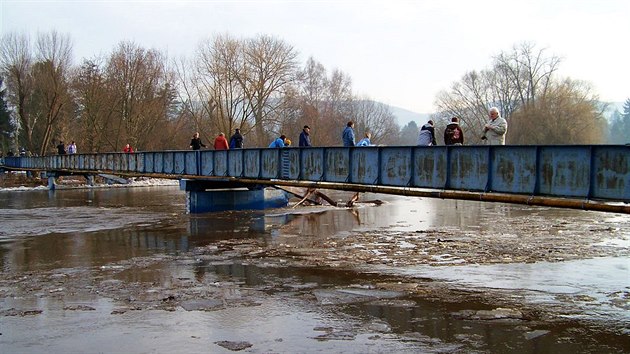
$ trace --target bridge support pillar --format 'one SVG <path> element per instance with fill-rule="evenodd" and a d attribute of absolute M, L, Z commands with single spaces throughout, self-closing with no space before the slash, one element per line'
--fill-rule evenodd
<path fill-rule="evenodd" d="M 48 189 L 52 191 L 54 191 L 56 188 L 56 182 L 57 174 L 51 172 L 47 172 L 46 175 L 48 178 Z"/>
<path fill-rule="evenodd" d="M 245 188 L 219 188 L 210 181 L 180 180 L 180 190 L 186 191 L 187 212 L 192 214 L 216 211 L 237 210 L 260 210 L 270 208 L 285 207 L 288 203 L 288 196 L 284 191 L 268 188 L 249 189 Z"/>
<path fill-rule="evenodd" d="M 95 182 L 95 178 L 94 175 L 85 175 L 86 180 L 86 184 L 89 186 L 94 186 Z"/>

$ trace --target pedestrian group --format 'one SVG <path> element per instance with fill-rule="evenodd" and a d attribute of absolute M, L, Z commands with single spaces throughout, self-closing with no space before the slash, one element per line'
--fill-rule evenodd
<path fill-rule="evenodd" d="M 504 145 L 508 126 L 507 121 L 501 116 L 498 107 L 493 107 L 488 110 L 489 120 L 484 126 L 481 139 L 490 145 Z M 341 135 L 341 139 L 343 147 L 356 147 L 374 146 L 371 140 L 372 134 L 366 131 L 361 140 L 355 143 L 354 121 L 348 121 Z M 461 126 L 459 117 L 452 117 L 444 131 L 444 145 L 448 146 L 455 145 L 464 145 L 464 133 Z M 244 145 L 244 138 L 239 128 L 235 128 L 233 135 L 228 140 L 223 132 L 219 133 L 212 146 L 216 150 L 242 149 Z M 437 145 L 433 120 L 429 120 L 420 129 L 416 146 L 433 146 Z M 299 136 L 299 147 L 312 147 L 311 127 L 305 124 Z M 77 154 L 77 146 L 74 140 L 67 146 L 60 140 L 56 146 L 58 155 Z M 269 144 L 268 148 L 281 148 L 291 146 L 291 140 L 282 133 Z M 192 137 L 189 146 L 192 151 L 207 147 L 201 140 L 199 132 L 195 132 Z M 122 151 L 126 153 L 133 153 L 134 149 L 130 144 L 126 144 Z"/>

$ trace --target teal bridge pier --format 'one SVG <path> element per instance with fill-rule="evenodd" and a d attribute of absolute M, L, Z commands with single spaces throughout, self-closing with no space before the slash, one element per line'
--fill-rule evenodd
<path fill-rule="evenodd" d="M 105 174 L 127 177 L 145 177 L 180 179 L 180 188 L 187 193 L 189 212 L 196 213 L 228 208 L 241 209 L 258 209 L 286 205 L 289 199 L 282 192 L 270 195 L 271 186 L 293 186 L 450 199 L 461 199 L 549 206 L 623 213 L 630 213 L 630 145 L 550 145 L 546 146 L 437 146 L 431 147 L 409 146 L 270 148 L 237 149 L 222 151 L 209 150 L 193 151 L 153 151 L 130 153 L 77 154 L 34 157 L 5 157 L 0 162 L 0 169 L 45 172 L 49 179 L 49 188 L 54 189 L 54 178 L 65 175 L 85 175 L 89 182 L 94 175 Z"/>

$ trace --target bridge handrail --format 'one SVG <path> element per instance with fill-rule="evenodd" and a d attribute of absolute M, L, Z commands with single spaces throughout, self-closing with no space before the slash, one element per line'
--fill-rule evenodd
<path fill-rule="evenodd" d="M 179 178 L 222 178 L 271 180 L 276 179 L 435 189 L 509 193 L 515 194 L 577 198 L 630 202 L 630 145 L 546 145 L 542 146 L 438 146 L 430 147 L 408 146 L 340 147 L 285 148 L 281 149 L 257 148 L 222 151 L 209 150 L 185 151 L 181 150 L 122 153 L 77 154 L 36 157 L 4 157 L 5 168 L 13 169 L 55 171 L 91 174 L 104 173 Z"/>

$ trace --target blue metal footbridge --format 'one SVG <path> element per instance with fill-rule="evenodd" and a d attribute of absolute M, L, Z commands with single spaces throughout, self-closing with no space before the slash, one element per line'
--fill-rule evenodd
<path fill-rule="evenodd" d="M 5 157 L 1 167 L 10 170 L 44 171 L 52 178 L 66 174 L 81 174 L 87 176 L 102 174 L 135 177 L 139 176 L 178 179 L 183 190 L 195 193 L 243 188 L 255 190 L 261 186 L 291 186 L 393 194 L 448 199 L 462 199 L 527 204 L 626 213 L 630 212 L 630 145 L 551 145 L 547 146 L 435 146 L 431 147 L 411 146 L 337 147 L 283 148 L 279 149 L 261 148 L 225 150 L 169 151 L 153 151 L 130 153 L 77 154 L 36 157 Z"/>

